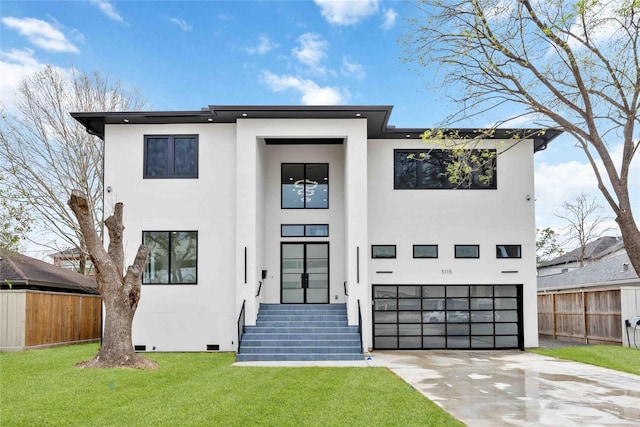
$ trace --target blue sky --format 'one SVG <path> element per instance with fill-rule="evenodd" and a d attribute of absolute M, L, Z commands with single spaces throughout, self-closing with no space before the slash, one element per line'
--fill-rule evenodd
<path fill-rule="evenodd" d="M 438 87 L 436 69 L 417 70 L 401 59 L 404 55 L 399 38 L 410 31 L 406 19 L 414 16 L 415 8 L 407 2 L 367 0 L 341 2 L 319 1 L 21 1 L 2 0 L 0 7 L 2 22 L 0 28 L 0 100 L 11 112 L 13 92 L 20 78 L 48 63 L 64 69 L 74 67 L 86 72 L 100 71 L 130 88 L 137 88 L 145 97 L 153 110 L 197 110 L 208 105 L 256 104 L 319 105 L 323 104 L 394 105 L 390 124 L 400 127 L 429 127 L 439 124 L 454 107 Z M 582 191 L 599 195 L 590 167 L 581 151 L 574 147 L 567 137 L 553 143 L 545 152 L 536 154 L 537 226 L 561 227 L 562 222 L 553 216 L 553 209 Z M 635 215 L 640 217 L 640 185 L 635 185 Z M 487 126 L 484 122 L 467 124 L 474 127 Z"/>

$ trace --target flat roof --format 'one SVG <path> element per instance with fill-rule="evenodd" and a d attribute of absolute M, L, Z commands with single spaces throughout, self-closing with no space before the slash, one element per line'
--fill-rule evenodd
<path fill-rule="evenodd" d="M 70 115 L 86 127 L 87 132 L 104 139 L 105 124 L 163 124 L 186 123 L 234 123 L 238 120 L 247 119 L 367 119 L 367 127 L 368 139 L 420 139 L 422 133 L 428 128 L 398 128 L 387 124 L 394 106 L 359 106 L 355 105 L 341 106 L 317 106 L 253 105 L 219 106 L 211 105 L 200 110 L 192 111 L 80 112 L 74 112 Z M 517 135 L 526 135 L 526 139 L 534 139 L 534 151 L 544 150 L 548 143 L 563 132 L 561 128 L 496 128 L 491 136 L 496 139 L 510 139 Z M 478 129 L 465 129 L 457 128 L 452 130 L 464 137 L 474 137 L 483 132 Z"/>

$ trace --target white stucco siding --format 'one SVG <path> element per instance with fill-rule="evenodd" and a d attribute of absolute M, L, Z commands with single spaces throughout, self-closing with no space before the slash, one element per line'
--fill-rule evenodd
<path fill-rule="evenodd" d="M 369 283 L 378 284 L 523 284 L 525 346 L 537 346 L 537 321 L 535 267 L 535 239 L 533 185 L 533 150 L 531 141 L 521 141 L 497 158 L 497 190 L 394 190 L 394 149 L 404 148 L 424 149 L 425 145 L 421 141 L 395 140 L 371 140 L 369 144 L 369 203 L 369 246 L 366 251 L 369 262 Z M 438 244 L 438 259 L 413 259 L 412 249 L 415 244 Z M 498 244 L 522 245 L 522 259 L 496 259 L 496 248 Z M 456 259 L 454 253 L 455 244 L 471 244 L 480 246 L 480 259 Z M 371 245 L 397 245 L 397 259 L 371 259 Z M 498 146 L 499 153 L 505 146 Z"/>
<path fill-rule="evenodd" d="M 233 350 L 236 339 L 236 331 L 233 284 L 235 279 L 232 265 L 234 261 L 235 235 L 235 126 L 215 124 L 175 124 L 171 125 L 107 125 L 105 143 L 105 187 L 111 187 L 111 193 L 105 193 L 106 213 L 117 201 L 124 202 L 125 236 L 127 262 L 131 261 L 141 240 L 143 231 L 198 231 L 198 283 L 194 285 L 143 285 L 140 304 L 134 320 L 133 331 L 134 345 L 147 345 L 147 350 L 170 351 L 204 351 L 208 344 L 219 345 L 221 350 Z M 177 134 L 198 134 L 198 179 L 143 179 L 144 135 L 172 135 Z"/>

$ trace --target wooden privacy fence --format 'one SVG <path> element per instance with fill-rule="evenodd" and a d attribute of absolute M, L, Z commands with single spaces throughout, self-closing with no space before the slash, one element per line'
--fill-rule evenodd
<path fill-rule="evenodd" d="M 0 351 L 20 351 L 28 348 L 32 348 L 63 344 L 95 341 L 100 339 L 102 307 L 101 298 L 95 295 L 88 295 L 20 290 L 13 291 L 1 291 L 0 296 Z"/>
<path fill-rule="evenodd" d="M 539 293 L 537 298 L 538 302 L 538 330 L 539 334 L 561 339 L 566 338 L 573 340 L 579 340 L 586 343 L 622 343 L 621 297 L 619 289 L 606 289 L 602 290 L 578 290 L 574 291 Z"/>

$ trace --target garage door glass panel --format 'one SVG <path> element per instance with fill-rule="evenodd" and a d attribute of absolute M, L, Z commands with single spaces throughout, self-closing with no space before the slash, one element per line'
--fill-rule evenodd
<path fill-rule="evenodd" d="M 517 311 L 497 311 L 496 314 L 496 321 L 499 322 L 517 322 L 518 318 L 517 315 Z"/>
<path fill-rule="evenodd" d="M 497 297 L 516 297 L 517 295 L 517 290 L 516 286 L 510 285 L 503 285 L 499 286 L 495 286 L 494 290 L 496 298 Z"/>
<path fill-rule="evenodd" d="M 496 309 L 506 310 L 513 310 L 517 308 L 517 299 L 515 298 L 499 298 L 495 299 Z"/>
<path fill-rule="evenodd" d="M 413 349 L 419 349 L 422 343 L 422 339 L 419 335 L 418 337 L 400 337 L 399 340 L 399 344 L 400 348 Z"/>
<path fill-rule="evenodd" d="M 397 335 L 398 331 L 398 325 L 396 324 L 381 324 L 383 325 L 378 325 L 376 328 L 376 336 L 395 335 Z"/>
<path fill-rule="evenodd" d="M 385 299 L 383 300 L 378 300 L 374 302 L 374 310 L 379 311 L 397 311 L 397 300 Z"/>
<path fill-rule="evenodd" d="M 397 296 L 397 287 L 395 286 L 377 286 L 375 287 L 374 296 L 376 298 L 396 298 Z"/>
<path fill-rule="evenodd" d="M 378 323 L 397 323 L 398 319 L 397 312 L 381 312 L 377 311 L 379 312 L 374 312 L 374 321 Z"/>
<path fill-rule="evenodd" d="M 374 340 L 374 344 L 377 349 L 397 349 L 398 347 L 398 338 L 396 337 L 376 337 Z"/>
<path fill-rule="evenodd" d="M 397 302 L 399 303 L 399 309 L 404 310 L 421 310 L 421 300 L 419 299 L 401 299 Z"/>
<path fill-rule="evenodd" d="M 474 297 L 492 297 L 493 295 L 493 286 L 489 285 L 478 285 L 474 286 L 471 286 L 471 296 Z"/>
<path fill-rule="evenodd" d="M 398 313 L 398 321 L 401 323 L 421 323 L 421 313 L 419 312 L 404 312 L 402 311 Z"/>
<path fill-rule="evenodd" d="M 493 336 L 474 336 L 472 337 L 471 338 L 471 347 L 474 348 L 493 348 L 495 345 Z"/>
<path fill-rule="evenodd" d="M 447 349 L 485 349 L 522 348 L 522 332 L 520 311 L 522 306 L 522 285 L 373 285 L 374 305 L 373 321 L 374 339 L 374 348 L 419 349 Z"/>
<path fill-rule="evenodd" d="M 424 337 L 423 340 L 423 348 L 426 349 L 439 349 L 446 348 L 446 337 Z"/>
<path fill-rule="evenodd" d="M 518 333 L 518 325 L 515 323 L 496 323 L 495 326 L 495 331 L 496 335 L 514 335 Z"/>
<path fill-rule="evenodd" d="M 448 297 L 446 306 L 447 310 L 468 310 L 469 308 L 469 299 L 465 298 L 449 298 Z"/>
<path fill-rule="evenodd" d="M 422 289 L 422 297 L 439 298 L 444 298 L 445 296 L 445 287 L 443 286 L 423 286 Z"/>
<path fill-rule="evenodd" d="M 494 333 L 494 325 L 492 324 L 473 324 L 472 322 L 471 327 L 471 334 L 474 335 L 493 335 Z"/>
<path fill-rule="evenodd" d="M 496 336 L 495 339 L 495 347 L 498 348 L 516 348 L 518 345 L 518 337 L 516 336 Z"/>
<path fill-rule="evenodd" d="M 459 349 L 463 349 L 470 348 L 470 341 L 469 337 L 462 337 L 448 336 L 447 339 L 447 347 L 450 348 L 454 349 L 458 348 Z"/>
<path fill-rule="evenodd" d="M 423 335 L 427 336 L 432 335 L 437 336 L 441 336 L 446 334 L 446 325 L 444 324 L 423 324 L 422 329 L 423 327 Z"/>
<path fill-rule="evenodd" d="M 492 311 L 472 311 L 471 314 L 471 323 L 486 322 L 493 322 L 494 320 L 494 312 Z"/>

